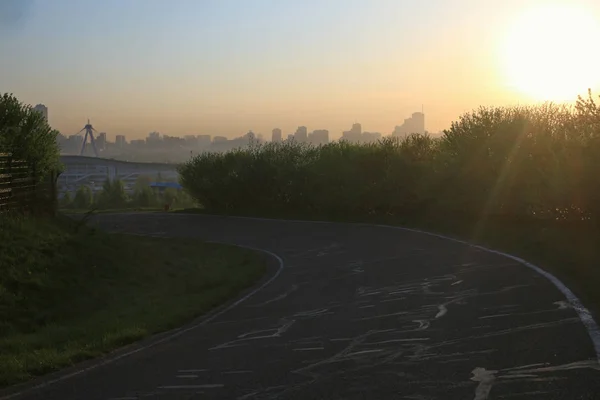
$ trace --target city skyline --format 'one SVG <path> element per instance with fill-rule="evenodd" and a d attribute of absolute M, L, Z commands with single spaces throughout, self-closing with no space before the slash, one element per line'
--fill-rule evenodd
<path fill-rule="evenodd" d="M 287 135 L 301 125 L 327 128 L 334 138 L 348 128 L 348 121 L 359 121 L 371 131 L 387 133 L 424 103 L 430 132 L 440 132 L 464 113 L 482 106 L 498 106 L 553 101 L 573 101 L 589 87 L 598 92 L 600 57 L 585 49 L 600 40 L 600 4 L 590 0 L 510 0 L 495 4 L 471 0 L 438 0 L 422 3 L 399 0 L 335 0 L 245 1 L 237 0 L 176 1 L 166 2 L 160 0 L 52 1 L 5 0 L 0 5 L 0 53 L 12 56 L 1 61 L 0 90 L 13 94 L 26 103 L 47 105 L 51 125 L 66 135 L 74 134 L 88 118 L 102 131 L 140 139 L 153 129 L 170 135 L 209 134 L 232 138 L 250 129 L 267 135 L 277 126 Z M 558 59 L 553 48 L 561 45 L 566 55 Z"/>

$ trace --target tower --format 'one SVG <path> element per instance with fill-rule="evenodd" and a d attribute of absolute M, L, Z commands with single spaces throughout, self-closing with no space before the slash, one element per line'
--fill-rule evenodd
<path fill-rule="evenodd" d="M 98 157 L 98 154 L 97 149 L 95 143 L 95 139 L 93 133 L 95 130 L 88 119 L 87 123 L 84 127 L 78 134 L 83 132 L 85 130 L 85 134 L 80 153 L 80 155 L 83 155 L 84 153 L 87 142 L 88 137 L 89 135 L 90 140 L 95 156 Z"/>

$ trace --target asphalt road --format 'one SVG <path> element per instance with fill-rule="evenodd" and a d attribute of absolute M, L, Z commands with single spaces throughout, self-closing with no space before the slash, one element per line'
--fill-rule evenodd
<path fill-rule="evenodd" d="M 174 339 L 18 397 L 22 399 L 66 400 L 209 399 L 476 399 L 600 399 L 600 369 L 592 335 L 564 294 L 542 275 L 515 260 L 444 239 L 413 232 L 376 226 L 261 220 L 175 214 L 98 215 L 94 223 L 105 229 L 123 232 L 188 237 L 255 247 L 277 254 L 284 262 L 278 277 L 249 298 L 205 324 L 185 332 Z"/>

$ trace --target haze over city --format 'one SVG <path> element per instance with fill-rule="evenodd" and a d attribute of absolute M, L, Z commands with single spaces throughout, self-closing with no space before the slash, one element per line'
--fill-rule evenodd
<path fill-rule="evenodd" d="M 43 103 L 48 107 L 50 124 L 66 136 L 79 132 L 89 117 L 97 129 L 107 132 L 112 141 L 118 133 L 130 139 L 140 139 L 155 131 L 175 136 L 207 134 L 235 138 L 251 130 L 270 138 L 273 127 L 282 129 L 284 136 L 305 125 L 311 130 L 328 129 L 336 139 L 355 122 L 360 122 L 365 130 L 389 135 L 397 125 L 424 106 L 427 131 L 440 132 L 461 114 L 479 106 L 570 100 L 597 84 L 598 56 L 584 47 L 598 42 L 600 5 L 593 1 L 559 2 L 509 0 L 502 2 L 467 0 L 416 2 L 397 0 L 358 0 L 238 1 L 230 0 L 184 1 L 58 0 L 54 1 L 10 0 L 0 3 L 0 54 L 11 54 L 1 60 L 0 88 L 33 105 Z M 551 49 L 568 42 L 558 58 Z M 530 27 L 537 33 L 528 39 L 520 35 Z M 543 79 L 553 79 L 553 90 L 546 91 Z M 567 62 L 575 56 L 579 60 L 575 71 Z M 550 43 L 528 52 L 528 44 Z M 527 17 L 532 11 L 550 24 Z M 531 61 L 546 61 L 547 69 Z M 545 29 L 556 34 L 549 41 Z"/>

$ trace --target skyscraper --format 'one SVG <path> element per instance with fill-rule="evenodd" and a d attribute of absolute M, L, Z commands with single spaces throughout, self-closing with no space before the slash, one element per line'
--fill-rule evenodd
<path fill-rule="evenodd" d="M 347 131 L 344 131 L 342 135 L 342 139 L 350 142 L 357 143 L 361 141 L 362 131 L 362 127 L 360 123 L 354 123 L 352 126 L 351 130 Z"/>
<path fill-rule="evenodd" d="M 126 143 L 126 139 L 124 135 L 116 135 L 115 140 L 115 144 L 117 148 L 122 149 L 125 147 Z"/>
<path fill-rule="evenodd" d="M 308 138 L 308 134 L 307 127 L 305 126 L 301 126 L 297 128 L 297 129 L 294 136 L 295 136 L 295 140 L 298 142 L 306 142 Z"/>
<path fill-rule="evenodd" d="M 425 132 L 425 128 L 424 113 L 420 112 L 416 112 L 412 114 L 412 116 L 413 126 L 415 130 L 415 133 L 424 134 Z"/>
<path fill-rule="evenodd" d="M 276 128 L 272 130 L 272 142 L 278 142 L 282 140 L 282 130 L 278 128 Z"/>
<path fill-rule="evenodd" d="M 320 129 L 322 130 L 316 130 L 312 132 L 309 136 L 309 142 L 310 142 L 316 145 L 329 143 L 329 131 L 324 129 Z"/>
<path fill-rule="evenodd" d="M 38 104 L 32 109 L 40 113 L 44 116 L 45 120 L 48 121 L 48 109 L 45 105 L 41 104 Z"/>
<path fill-rule="evenodd" d="M 424 113 L 420 112 L 414 112 L 410 118 L 404 120 L 404 124 L 400 126 L 396 126 L 391 136 L 398 137 L 402 137 L 413 133 L 424 134 L 425 132 Z"/>

